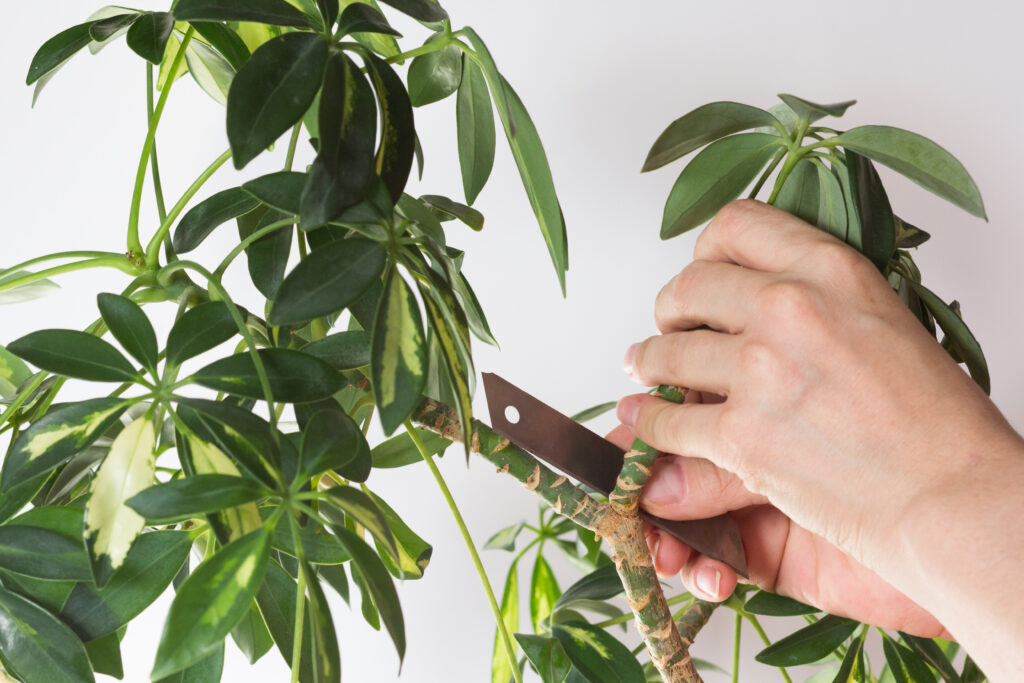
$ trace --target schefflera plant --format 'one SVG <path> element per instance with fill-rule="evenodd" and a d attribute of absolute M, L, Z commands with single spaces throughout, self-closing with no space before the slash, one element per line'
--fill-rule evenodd
<path fill-rule="evenodd" d="M 761 198 L 858 249 L 879 269 L 902 300 L 933 336 L 943 332 L 942 345 L 987 394 L 991 390 L 989 373 L 981 347 L 961 317 L 958 301 L 946 301 L 921 284 L 921 274 L 910 251 L 930 238 L 930 234 L 895 215 L 873 161 L 882 164 L 974 216 L 987 218 L 979 190 L 962 164 L 940 145 L 918 134 L 886 125 L 865 125 L 843 131 L 818 123 L 826 117 L 841 117 L 855 101 L 823 105 L 781 93 L 782 102 L 767 110 L 736 102 L 716 102 L 704 105 L 673 121 L 655 141 L 643 166 L 643 172 L 655 170 L 700 149 L 681 171 L 665 204 L 660 237 L 670 239 L 706 223 L 727 203 L 742 196 Z M 968 655 L 959 671 L 952 664 L 958 650 L 957 644 L 879 630 L 885 661 L 879 675 L 874 675 L 864 649 L 869 627 L 852 620 L 824 614 L 810 606 L 741 584 L 725 604 L 737 613 L 736 646 L 738 654 L 740 620 L 755 615 L 803 617 L 809 624 L 767 647 L 755 657 L 759 662 L 778 667 L 787 681 L 786 667 L 833 659 L 833 667 L 818 673 L 814 680 L 842 682 L 911 681 L 973 682 L 987 680 Z M 752 621 L 762 640 L 765 633 Z"/>
<path fill-rule="evenodd" d="M 98 295 L 99 318 L 84 330 L 39 330 L 0 347 L 0 431 L 10 438 L 0 482 L 0 656 L 5 672 L 24 681 L 93 681 L 95 673 L 122 676 L 120 642 L 129 623 L 172 584 L 175 591 L 151 674 L 155 681 L 219 681 L 227 636 L 254 662 L 276 647 L 291 667 L 293 681 L 340 681 L 340 651 L 324 586 L 348 601 L 353 583 L 361 596 L 360 613 L 371 626 L 387 630 L 402 661 L 407 637 L 394 581 L 421 578 L 432 552 L 396 510 L 365 485 L 372 470 L 425 461 L 448 495 L 433 459 L 451 443 L 409 421 L 426 399 L 454 406 L 455 438 L 471 445 L 473 373 L 471 336 L 494 343 L 481 306 L 461 269 L 464 253 L 448 243 L 445 222 L 457 219 L 479 231 L 485 218 L 471 206 L 491 175 L 499 124 L 507 138 L 564 292 L 566 231 L 544 151 L 529 114 L 472 28 L 454 30 L 445 9 L 430 0 L 383 0 L 429 30 L 424 44 L 402 52 L 398 33 L 374 0 L 177 0 L 167 12 L 108 7 L 45 42 L 32 59 L 26 82 L 39 91 L 74 54 L 125 40 L 145 70 L 148 121 L 123 235 L 111 251 L 83 250 L 47 254 L 0 271 L 0 295 L 9 301 L 30 298 L 53 286 L 51 278 L 86 268 L 112 268 L 127 274 L 124 290 Z M 185 74 L 226 107 L 227 148 L 171 204 L 165 202 L 157 155 L 157 131 L 174 85 Z M 454 95 L 465 205 L 442 195 L 412 196 L 405 191 L 414 163 L 423 164 L 413 109 Z M 230 160 L 238 170 L 282 140 L 283 169 L 201 198 L 205 183 Z M 246 310 L 223 276 L 243 256 L 263 310 Z M 233 247 L 214 262 L 187 258 L 215 231 L 237 234 Z M 95 398 L 61 404 L 58 394 L 69 379 L 95 383 Z M 149 175 L 158 222 L 146 231 L 141 208 Z M 174 318 L 166 340 L 159 340 L 150 321 L 152 308 Z M 375 415 L 389 438 L 372 448 L 365 435 Z M 295 167 L 304 137 L 316 153 L 309 167 Z M 408 64 L 405 81 L 391 65 Z"/>

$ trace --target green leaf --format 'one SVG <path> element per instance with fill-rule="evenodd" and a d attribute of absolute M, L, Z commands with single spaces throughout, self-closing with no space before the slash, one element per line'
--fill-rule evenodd
<path fill-rule="evenodd" d="M 965 660 L 961 676 L 963 683 L 983 683 L 988 679 L 969 655 Z"/>
<path fill-rule="evenodd" d="M 95 672 L 111 676 L 116 679 L 121 680 L 124 674 L 120 648 L 120 640 L 116 634 L 110 634 L 104 637 L 84 644 L 92 667 Z"/>
<path fill-rule="evenodd" d="M 768 616 L 796 616 L 821 612 L 818 608 L 805 604 L 788 597 L 761 590 L 756 593 L 745 603 L 744 608 L 749 613 Z"/>
<path fill-rule="evenodd" d="M 507 632 L 512 633 L 518 630 L 520 621 L 519 612 L 518 573 L 517 561 L 514 561 L 509 569 L 504 585 L 500 608 L 501 617 Z M 492 655 L 491 676 L 492 683 L 508 683 L 512 676 L 512 665 L 504 648 L 500 632 L 496 628 Z"/>
<path fill-rule="evenodd" d="M 980 345 L 968 327 L 954 309 L 931 291 L 919 283 L 909 280 L 904 280 L 921 299 L 930 311 L 961 359 L 962 358 L 975 382 L 989 395 L 991 389 L 989 373 L 986 360 Z"/>
<path fill-rule="evenodd" d="M 381 543 L 375 539 L 375 543 L 382 560 L 392 575 L 399 579 L 408 580 L 421 578 L 432 557 L 432 546 L 414 532 L 394 510 L 384 501 L 364 486 L 363 490 L 372 500 L 384 515 L 396 543 L 398 554 L 398 562 L 392 562 Z"/>
<path fill-rule="evenodd" d="M 375 399 L 380 411 L 380 418 L 385 434 L 391 434 L 408 416 L 419 400 L 426 380 L 427 360 L 422 321 L 413 293 L 396 269 L 392 269 L 387 276 L 383 295 L 380 301 L 372 334 L 371 377 Z"/>
<path fill-rule="evenodd" d="M 310 630 L 313 642 L 312 651 L 312 667 L 315 673 L 314 680 L 320 683 L 341 683 L 341 668 L 338 641 L 328 604 L 319 582 L 315 580 L 308 584 L 308 607 L 312 627 Z"/>
<path fill-rule="evenodd" d="M 364 197 L 374 170 L 373 147 L 376 136 L 377 115 L 372 91 L 366 79 L 352 61 L 343 52 L 337 52 L 327 60 L 319 106 L 319 153 L 310 169 L 307 182 L 301 198 L 301 229 L 308 230 L 321 226 L 339 217 L 344 210 L 356 204 Z"/>
<path fill-rule="evenodd" d="M 282 35 L 264 44 L 253 53 L 249 61 L 238 71 L 231 85 L 227 105 L 227 130 L 235 167 L 241 169 L 300 119 L 311 104 L 321 84 L 327 57 L 327 43 L 318 34 L 297 32 Z M 260 0 L 256 3 L 239 4 L 228 0 L 219 0 L 228 8 L 238 8 L 235 13 L 243 13 L 248 6 L 261 4 L 272 0 Z M 274 4 L 287 5 L 302 21 L 293 25 L 305 25 L 305 17 L 281 0 L 273 0 Z M 201 0 L 185 0 L 190 5 L 206 4 Z M 175 12 L 179 19 L 184 3 L 180 2 Z M 220 19 L 226 17 L 193 16 L 200 19 Z M 215 0 L 205 0 L 213 5 Z"/>
<path fill-rule="evenodd" d="M 778 125 L 778 120 L 770 113 L 762 109 L 739 103 L 726 101 L 709 103 L 691 111 L 671 123 L 660 135 L 650 150 L 642 168 L 642 173 L 654 170 L 674 161 L 707 144 L 721 138 L 741 131 L 759 127 L 773 127 Z"/>
<path fill-rule="evenodd" d="M 273 639 L 286 662 L 291 663 L 293 655 L 295 616 L 297 585 L 295 580 L 275 562 L 270 562 L 266 574 L 257 594 L 256 599 Z M 305 621 L 303 629 L 300 671 L 299 680 L 305 683 L 316 681 L 313 665 L 313 642 L 311 636 L 313 629 L 310 600 L 306 597 L 304 607 Z"/>
<path fill-rule="evenodd" d="M 129 382 L 134 381 L 138 374 L 130 362 L 113 346 L 91 334 L 76 330 L 50 329 L 33 332 L 7 345 L 7 350 L 42 370 L 69 377 L 94 381 Z"/>
<path fill-rule="evenodd" d="M 187 311 L 175 322 L 168 335 L 167 346 L 167 363 L 176 366 L 219 345 L 234 336 L 238 331 L 228 307 L 224 302 L 210 301 L 198 305 Z"/>
<path fill-rule="evenodd" d="M 457 218 L 475 231 L 482 230 L 484 223 L 484 217 L 482 213 L 470 207 L 454 201 L 446 197 L 435 195 L 422 195 L 419 200 L 427 203 L 443 221 L 449 218 Z"/>
<path fill-rule="evenodd" d="M 625 683 L 643 683 L 645 678 L 642 668 L 628 648 L 602 629 L 584 622 L 572 622 L 553 626 L 552 632 L 561 644 L 572 663 L 590 681 L 613 680 Z"/>
<path fill-rule="evenodd" d="M 352 369 L 368 365 L 370 361 L 370 335 L 363 330 L 351 330 L 332 334 L 308 344 L 302 348 L 303 352 L 321 359 L 330 365 L 340 370 Z"/>
<path fill-rule="evenodd" d="M 290 403 L 300 403 L 326 399 L 342 388 L 343 382 L 341 375 L 320 359 L 294 350 L 275 348 L 259 349 L 259 354 L 275 400 Z M 246 351 L 214 362 L 199 370 L 194 376 L 196 383 L 212 389 L 259 400 L 265 398 L 251 353 Z"/>
<path fill-rule="evenodd" d="M 306 174 L 296 172 L 282 171 L 264 175 L 243 184 L 242 189 L 271 207 L 290 215 L 298 215 L 300 211 L 301 196 L 307 180 Z"/>
<path fill-rule="evenodd" d="M 310 522 L 300 528 L 300 540 L 307 561 L 319 565 L 338 565 L 349 561 L 352 557 L 341 545 L 333 535 L 329 534 L 323 526 L 314 522 Z M 293 558 L 297 558 L 298 554 L 293 534 L 288 525 L 281 525 L 273 531 L 271 544 L 273 548 Z"/>
<path fill-rule="evenodd" d="M 17 438 L 4 460 L 0 489 L 9 493 L 16 485 L 26 482 L 37 475 L 48 472 L 90 445 L 112 425 L 130 405 L 129 401 L 113 398 L 101 398 L 78 402 L 49 411 L 45 416 L 35 422 Z"/>
<path fill-rule="evenodd" d="M 864 628 L 861 633 L 851 644 L 842 660 L 840 667 L 833 680 L 832 683 L 856 683 L 863 677 L 863 648 L 868 629 Z"/>
<path fill-rule="evenodd" d="M 270 547 L 270 533 L 266 527 L 262 527 L 225 546 L 197 567 L 180 587 L 171 605 L 157 652 L 152 678 L 157 679 L 189 667 L 213 652 L 247 611 L 261 582 L 266 569 Z"/>
<path fill-rule="evenodd" d="M 166 46 L 174 25 L 174 18 L 169 12 L 151 12 L 143 15 L 128 29 L 126 40 L 129 48 L 152 64 L 159 65 L 164 57 Z"/>
<path fill-rule="evenodd" d="M 400 560 L 398 547 L 390 528 L 386 517 L 373 500 L 365 493 L 358 489 L 351 486 L 335 486 L 324 491 L 325 495 L 324 501 L 340 509 L 355 522 L 366 528 L 374 537 L 384 545 L 390 555 L 392 560 L 396 562 Z"/>
<path fill-rule="evenodd" d="M 354 2 L 344 8 L 339 19 L 339 27 L 336 33 L 337 38 L 354 33 L 376 33 L 399 37 L 403 35 L 392 27 L 381 12 L 370 5 L 359 2 Z"/>
<path fill-rule="evenodd" d="M 94 22 L 85 22 L 65 30 L 46 41 L 35 54 L 30 65 L 26 79 L 26 85 L 31 85 L 50 72 L 55 70 L 64 62 L 91 42 L 90 29 Z"/>
<path fill-rule="evenodd" d="M 813 163 L 817 171 L 819 204 L 817 212 L 817 226 L 841 240 L 846 241 L 848 223 L 846 205 L 842 187 L 836 176 L 819 160 L 815 159 Z"/>
<path fill-rule="evenodd" d="M 597 569 L 580 579 L 559 596 L 553 607 L 553 611 L 568 607 L 577 600 L 596 600 L 601 601 L 610 599 L 623 592 L 623 585 L 614 565 L 606 565 Z"/>
<path fill-rule="evenodd" d="M 349 305 L 365 292 L 371 283 L 379 279 L 385 268 L 387 257 L 384 247 L 379 243 L 360 238 L 354 238 L 331 243 L 314 250 L 295 267 L 281 283 L 267 320 L 273 325 L 295 325 L 339 311 Z"/>
<path fill-rule="evenodd" d="M 395 468 L 423 461 L 422 456 L 408 433 L 403 432 L 379 444 L 372 449 L 371 454 L 374 468 L 382 469 Z M 444 450 L 453 442 L 425 429 L 416 428 L 419 435 L 430 455 L 443 454 Z"/>
<path fill-rule="evenodd" d="M 158 351 L 155 331 L 139 305 L 126 297 L 108 293 L 100 293 L 98 297 L 98 306 L 103 320 L 114 337 L 126 351 L 148 368 L 155 371 L 158 358 Z"/>
<path fill-rule="evenodd" d="M 473 334 L 482 341 L 497 348 L 498 344 L 491 331 L 488 322 L 480 304 L 466 277 L 460 272 L 455 276 L 453 284 L 455 291 L 462 303 L 467 319 L 468 324 Z"/>
<path fill-rule="evenodd" d="M 325 26 L 328 30 L 333 25 L 338 18 L 340 8 L 339 5 L 339 0 L 316 0 L 317 6 L 324 21 Z"/>
<path fill-rule="evenodd" d="M 262 236 L 245 248 L 251 280 L 258 290 L 268 299 L 274 299 L 283 280 L 292 246 L 293 227 L 289 225 Z M 290 219 L 289 215 L 273 210 L 266 210 L 265 206 L 237 218 L 239 238 L 245 240 L 256 231 L 279 221 Z"/>
<path fill-rule="evenodd" d="M 462 75 L 462 54 L 459 48 L 449 43 L 438 50 L 414 58 L 410 65 L 408 75 L 408 95 L 413 106 L 418 107 L 442 100 L 458 90 Z M 435 33 L 426 40 L 424 45 L 441 40 L 447 40 L 445 33 Z"/>
<path fill-rule="evenodd" d="M 495 150 L 495 128 L 491 101 L 483 71 L 470 59 L 465 59 L 457 97 L 456 108 L 459 159 L 465 196 L 468 204 L 472 204 L 486 183 L 492 170 Z"/>
<path fill-rule="evenodd" d="M 782 187 L 774 203 L 776 207 L 788 212 L 813 226 L 817 226 L 819 222 L 820 194 L 818 172 L 813 163 L 807 159 L 803 159 L 795 165 Z"/>
<path fill-rule="evenodd" d="M 363 452 L 369 462 L 369 447 L 361 430 L 351 417 L 340 409 L 334 410 L 322 410 L 314 413 L 302 430 L 301 469 L 308 475 L 316 475 L 326 470 L 343 470 Z"/>
<path fill-rule="evenodd" d="M 861 230 L 850 232 L 850 244 L 859 250 L 873 262 L 880 271 L 884 271 L 895 250 L 895 223 L 891 207 L 880 178 L 870 161 L 857 154 L 847 151 L 846 156 L 851 205 Z"/>
<path fill-rule="evenodd" d="M 279 26 L 302 27 L 310 27 L 309 21 L 303 13 L 284 0 L 247 0 L 241 3 L 231 0 L 178 0 L 174 7 L 174 16 L 179 21 L 248 21 Z"/>
<path fill-rule="evenodd" d="M 0 587 L 0 649 L 4 654 L 4 664 L 10 667 L 13 673 L 24 680 L 33 681 L 59 681 L 78 682 L 95 680 L 84 645 L 69 628 L 44 609 L 20 596 Z"/>
<path fill-rule="evenodd" d="M 26 525 L 0 525 L 0 567 L 16 573 L 36 578 L 58 581 L 89 581 L 92 577 L 88 557 L 80 540 L 76 541 L 63 534 L 43 528 Z"/>
<path fill-rule="evenodd" d="M 822 658 L 831 652 L 848 638 L 858 626 L 858 622 L 832 615 L 827 615 L 821 619 L 777 641 L 757 654 L 754 658 L 759 662 L 773 666 L 784 667 L 810 663 Z"/>
<path fill-rule="evenodd" d="M 198 474 L 152 486 L 134 495 L 126 501 L 127 505 L 152 523 L 166 524 L 258 500 L 270 492 L 252 480 L 227 474 Z"/>
<path fill-rule="evenodd" d="M 132 544 L 145 525 L 143 517 L 125 504 L 126 500 L 151 485 L 155 472 L 155 456 L 156 436 L 151 417 L 144 416 L 138 418 L 120 432 L 114 440 L 110 451 L 97 471 L 90 488 L 90 496 L 85 508 L 84 531 L 96 584 L 101 587 L 107 583 L 111 576 L 124 562 Z"/>
<path fill-rule="evenodd" d="M 909 649 L 935 669 L 946 683 L 960 683 L 960 678 L 948 657 L 934 640 L 911 635 L 903 632 L 898 633 Z"/>
<path fill-rule="evenodd" d="M 515 633 L 515 637 L 529 660 L 540 676 L 542 683 L 562 683 L 571 668 L 571 664 L 560 642 L 555 638 L 519 633 Z"/>
<path fill-rule="evenodd" d="M 558 584 L 553 572 L 541 553 L 538 553 L 534 565 L 531 580 L 530 603 L 530 613 L 535 632 L 542 633 L 542 625 L 551 613 L 561 594 Z"/>
<path fill-rule="evenodd" d="M 367 53 L 365 57 L 368 74 L 372 82 L 380 104 L 381 118 L 381 140 L 375 156 L 377 173 L 389 193 L 392 205 L 401 197 L 410 173 L 417 143 L 412 106 L 403 83 L 388 63 Z"/>
<path fill-rule="evenodd" d="M 884 635 L 882 641 L 884 655 L 891 671 L 897 683 L 934 683 L 935 675 L 929 668 L 914 652 L 895 641 L 887 635 Z"/>
<path fill-rule="evenodd" d="M 515 551 L 515 543 L 519 535 L 525 526 L 525 520 L 521 520 L 515 524 L 504 528 L 495 533 L 483 546 L 486 549 L 499 549 L 511 552 Z"/>
<path fill-rule="evenodd" d="M 830 140 L 832 144 L 841 145 L 848 150 L 853 150 L 902 174 L 925 189 L 976 216 L 987 219 L 982 198 L 974 181 L 961 163 L 947 151 L 929 139 L 912 132 L 889 126 L 862 126 L 850 130 Z"/>
<path fill-rule="evenodd" d="M 176 252 L 180 254 L 186 253 L 198 247 L 214 229 L 229 220 L 250 212 L 259 205 L 259 200 L 242 188 L 232 188 L 215 194 L 193 207 L 180 221 L 174 233 L 172 244 Z"/>
<path fill-rule="evenodd" d="M 187 559 L 192 542 L 187 531 L 161 530 L 142 534 L 131 547 L 123 565 L 114 573 L 104 587 L 97 588 L 89 583 L 78 583 L 61 609 L 60 616 L 83 640 L 89 641 L 113 633 L 136 617 L 162 594 Z"/>
<path fill-rule="evenodd" d="M 31 376 L 32 372 L 24 362 L 9 352 L 0 344 L 0 398 L 9 398 L 15 395 L 20 385 Z"/>
<path fill-rule="evenodd" d="M 236 32 L 223 23 L 215 22 L 194 21 L 189 23 L 195 28 L 197 33 L 228 61 L 236 73 L 250 58 L 251 53 L 245 42 Z"/>
<path fill-rule="evenodd" d="M 691 160 L 681 173 L 671 191 L 665 206 L 661 230 L 662 239 L 671 238 L 696 227 L 711 219 L 724 205 L 740 196 L 743 191 L 758 175 L 782 143 L 780 136 L 763 133 L 747 133 L 730 136 L 712 143 Z"/>
<path fill-rule="evenodd" d="M 191 463 L 192 473 L 210 473 L 233 474 L 238 472 L 235 462 L 258 480 L 273 488 L 277 481 L 264 462 L 274 463 L 278 458 L 278 450 L 272 437 L 269 423 L 249 411 L 229 403 L 195 399 L 179 400 L 177 411 L 179 417 L 202 443 L 192 445 L 192 458 L 184 457 L 185 464 Z M 214 453 L 214 447 L 221 453 Z M 224 454 L 231 455 L 229 460 Z"/>
<path fill-rule="evenodd" d="M 932 237 L 929 233 L 901 219 L 897 216 L 894 216 L 896 227 L 896 247 L 902 249 L 907 249 L 919 246 Z"/>
<path fill-rule="evenodd" d="M 617 406 L 617 401 L 611 401 L 596 405 L 578 412 L 571 417 L 572 420 L 582 423 L 596 418 L 608 412 Z"/>
<path fill-rule="evenodd" d="M 396 648 L 400 661 L 404 658 L 406 645 L 404 620 L 398 596 L 391 578 L 381 560 L 366 543 L 353 532 L 343 527 L 336 527 L 334 531 L 339 541 L 352 557 L 352 562 L 362 575 L 365 585 Z"/>
<path fill-rule="evenodd" d="M 20 303 L 38 299 L 53 293 L 53 290 L 60 289 L 59 285 L 48 279 L 42 279 L 0 292 L 0 305 Z M 21 270 L 17 271 L 0 271 L 0 283 L 10 281 L 28 274 L 27 271 Z"/>
<path fill-rule="evenodd" d="M 806 119 L 812 123 L 826 116 L 841 117 L 850 106 L 856 104 L 856 99 L 833 104 L 816 104 L 795 96 L 786 94 L 778 94 L 779 98 L 801 119 Z"/>
<path fill-rule="evenodd" d="M 155 682 L 158 683 L 219 683 L 223 672 L 224 656 L 224 646 L 222 641 L 212 653 L 186 669 L 174 673 Z"/>
<path fill-rule="evenodd" d="M 117 14 L 97 20 L 92 25 L 89 30 L 90 38 L 97 43 L 103 43 L 129 27 L 141 16 L 136 12 L 125 13 Z"/>
<path fill-rule="evenodd" d="M 448 18 L 447 12 L 441 7 L 439 3 L 432 0 L 380 0 L 386 4 L 421 22 L 439 22 Z"/>

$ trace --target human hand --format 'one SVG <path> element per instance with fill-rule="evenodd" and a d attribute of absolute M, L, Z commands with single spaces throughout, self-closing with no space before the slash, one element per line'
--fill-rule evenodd
<path fill-rule="evenodd" d="M 993 476 L 999 467 L 981 467 L 1017 437 L 995 407 L 905 307 L 869 261 L 838 240 L 777 209 L 749 200 L 727 205 L 697 240 L 694 260 L 659 293 L 654 314 L 662 334 L 633 347 L 627 357 L 630 374 L 643 385 L 674 384 L 725 398 L 719 403 L 704 401 L 677 405 L 643 394 L 622 399 L 618 417 L 641 439 L 662 451 L 684 455 L 682 469 L 660 463 L 642 500 L 646 509 L 665 517 L 705 517 L 732 509 L 741 525 L 755 581 L 834 612 L 927 635 L 939 635 L 941 625 L 895 590 L 907 592 L 916 577 L 905 541 L 911 535 L 944 534 L 942 526 L 917 524 L 914 513 L 965 482 Z M 687 551 L 663 540 L 658 555 L 663 570 L 701 566 L 683 557 Z M 683 499 L 657 498 L 657 490 L 682 485 Z M 723 573 L 722 588 L 735 578 Z M 874 590 L 878 599 L 863 601 Z"/>

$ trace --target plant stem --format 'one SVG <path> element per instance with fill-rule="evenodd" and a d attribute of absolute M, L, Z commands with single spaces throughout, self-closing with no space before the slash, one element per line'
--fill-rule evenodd
<path fill-rule="evenodd" d="M 450 36 L 453 34 L 448 34 L 447 36 L 430 42 L 420 47 L 386 58 L 385 62 L 390 64 L 402 62 L 406 59 L 415 57 L 435 52 L 442 49 L 455 42 Z"/>
<path fill-rule="evenodd" d="M 254 232 L 235 246 L 221 262 L 212 275 L 218 279 L 222 278 L 226 270 L 237 256 L 241 254 L 246 248 L 256 241 L 268 234 L 287 226 L 293 225 L 298 221 L 298 217 L 291 217 L 270 224 Z"/>
<path fill-rule="evenodd" d="M 49 268 L 35 273 L 31 273 L 8 280 L 0 281 L 0 292 L 11 290 L 49 277 L 80 270 L 103 267 L 115 268 L 131 275 L 138 275 L 140 271 L 138 267 L 131 263 L 122 255 L 113 255 L 104 257 L 78 261 Z"/>
<path fill-rule="evenodd" d="M 286 158 L 284 168 L 285 171 L 291 171 L 293 164 L 299 135 L 303 124 L 302 119 L 294 125 L 287 150 Z"/>
<path fill-rule="evenodd" d="M 154 188 L 155 199 L 157 207 L 158 217 L 161 222 L 166 219 L 166 212 L 165 203 L 160 176 L 156 144 L 155 139 L 153 145 L 151 152 L 151 172 Z M 153 122 L 154 111 L 153 80 L 153 65 L 147 61 L 146 63 L 147 71 L 147 126 L 151 126 Z"/>
<path fill-rule="evenodd" d="M 404 426 L 417 449 L 428 466 L 443 495 L 467 547 L 490 604 L 499 633 L 516 683 L 523 683 L 514 647 L 501 613 L 500 608 L 469 531 L 449 489 L 430 453 L 411 422 L 406 419 Z"/>
<path fill-rule="evenodd" d="M 742 615 L 738 612 L 735 616 L 733 652 L 732 675 L 732 683 L 738 683 L 739 679 L 739 668 L 742 619 Z"/>
<path fill-rule="evenodd" d="M 128 226 L 127 246 L 128 250 L 137 254 L 142 254 L 142 248 L 139 236 L 139 219 L 145 174 L 150 155 L 154 147 L 156 131 L 174 81 L 172 76 L 165 84 L 151 118 L 137 170 L 129 217 Z M 190 25 L 182 40 L 170 66 L 170 74 L 176 73 L 184 57 L 186 49 L 196 30 Z"/>
<path fill-rule="evenodd" d="M 172 208 L 146 247 L 146 262 L 148 266 L 153 267 L 157 265 L 160 246 L 177 217 L 192 198 L 218 169 L 231 158 L 231 150 L 228 149 L 217 157 L 199 176 L 189 187 Z"/>
<path fill-rule="evenodd" d="M 291 683 L 298 683 L 301 666 L 302 643 L 305 617 L 304 612 L 305 608 L 306 576 L 304 551 L 297 522 L 291 513 L 287 513 L 289 518 L 294 543 L 298 555 L 299 573 L 296 594 L 296 606 L 293 641 L 293 649 L 291 663 Z"/>
<path fill-rule="evenodd" d="M 101 251 L 66 251 L 52 253 L 36 257 L 8 267 L 0 271 L 0 274 L 15 272 L 32 266 L 36 264 L 52 260 L 59 260 L 67 258 L 98 258 L 113 257 L 125 259 L 124 255 L 113 252 Z"/>
<path fill-rule="evenodd" d="M 744 611 L 742 614 L 753 627 L 765 646 L 771 645 L 771 641 L 764 630 L 756 616 L 757 615 Z M 793 683 L 785 668 L 780 667 L 779 671 L 786 683 Z"/>
<path fill-rule="evenodd" d="M 605 628 L 627 622 L 634 617 L 631 611 L 613 618 L 593 624 L 595 627 Z M 684 593 L 666 600 L 666 605 L 673 606 L 691 600 L 693 596 L 688 593 Z"/>

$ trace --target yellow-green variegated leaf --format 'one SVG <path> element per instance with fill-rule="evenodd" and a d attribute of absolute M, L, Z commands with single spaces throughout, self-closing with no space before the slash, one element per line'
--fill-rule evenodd
<path fill-rule="evenodd" d="M 24 362 L 9 352 L 4 347 L 0 345 L 0 398 L 9 398 L 15 395 L 19 386 L 31 376 L 32 372 Z"/>
<path fill-rule="evenodd" d="M 51 411 L 34 423 L 19 436 L 4 460 L 0 490 L 9 491 L 15 486 L 58 466 L 90 445 L 115 423 L 120 416 L 130 406 L 130 401 L 111 398 L 101 398 L 74 403 Z"/>
<path fill-rule="evenodd" d="M 96 582 L 101 588 L 123 563 L 133 542 L 145 525 L 145 519 L 124 502 L 151 485 L 154 477 L 154 452 L 156 437 L 151 419 L 144 416 L 134 421 L 118 434 L 92 482 L 90 497 L 85 509 L 85 537 Z"/>
<path fill-rule="evenodd" d="M 242 477 L 240 470 L 220 449 L 213 445 L 192 437 L 189 441 L 193 468 L 196 474 L 221 474 Z M 256 503 L 252 502 L 217 512 L 216 516 L 228 529 L 229 540 L 234 540 L 260 527 L 262 522 Z"/>
<path fill-rule="evenodd" d="M 201 41 L 192 40 L 186 50 L 185 58 L 188 69 L 199 86 L 209 95 L 222 106 L 226 106 L 228 93 L 235 71 L 229 62 L 214 49 Z"/>
<path fill-rule="evenodd" d="M 371 374 L 375 399 L 380 411 L 380 419 L 386 435 L 392 433 L 407 417 L 419 399 L 426 380 L 427 360 L 422 321 L 417 303 L 410 288 L 396 270 L 392 269 L 388 275 L 378 309 L 371 342 Z"/>
<path fill-rule="evenodd" d="M 167 41 L 163 58 L 160 67 L 157 80 L 157 89 L 162 91 L 166 86 L 169 80 L 172 81 L 176 80 L 188 72 L 188 67 L 185 60 L 181 60 L 172 77 L 171 76 L 171 67 L 173 64 L 175 56 L 180 47 L 181 43 L 182 34 L 177 31 L 178 25 L 172 32 Z"/>

